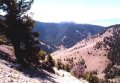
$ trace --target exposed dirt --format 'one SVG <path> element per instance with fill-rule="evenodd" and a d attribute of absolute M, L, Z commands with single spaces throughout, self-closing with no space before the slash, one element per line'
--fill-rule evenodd
<path fill-rule="evenodd" d="M 69 83 L 67 82 L 72 83 L 86 83 L 88 82 L 82 79 L 78 80 L 78 79 L 72 76 L 68 73 L 67 72 L 62 70 L 57 70 L 55 67 L 55 70 L 56 74 L 50 73 L 42 69 L 38 70 L 30 69 L 25 69 L 21 68 L 19 64 L 15 61 L 14 62 L 15 58 L 13 48 L 14 47 L 2 45 L 0 47 L 0 83 Z M 12 56 L 12 60 L 11 58 Z M 63 75 L 65 76 L 62 76 Z"/>

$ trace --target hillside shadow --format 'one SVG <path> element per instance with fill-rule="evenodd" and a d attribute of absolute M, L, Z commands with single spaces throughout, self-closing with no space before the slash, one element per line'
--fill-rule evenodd
<path fill-rule="evenodd" d="M 20 67 L 21 66 L 17 63 L 18 62 L 12 59 L 10 59 L 12 58 L 8 56 L 10 55 L 4 52 L 0 51 L 0 59 L 1 61 L 4 60 L 2 63 L 9 67 L 14 69 L 22 73 L 26 76 L 30 77 L 31 78 L 37 78 L 38 80 L 42 80 L 40 79 L 44 80 L 48 80 L 52 83 L 56 83 L 53 76 L 50 75 L 43 70 L 42 69 L 38 70 L 27 68 L 27 69 Z"/>

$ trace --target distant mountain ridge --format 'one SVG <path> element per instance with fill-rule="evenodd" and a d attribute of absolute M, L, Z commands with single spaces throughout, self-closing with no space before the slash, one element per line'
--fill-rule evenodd
<path fill-rule="evenodd" d="M 54 51 L 60 47 L 58 46 L 62 46 L 66 48 L 69 48 L 76 44 L 78 42 L 88 37 L 89 36 L 94 35 L 103 30 L 104 28 L 105 27 L 95 25 L 85 24 L 80 24 L 70 23 L 72 22 L 68 23 L 67 22 L 57 23 L 45 23 L 36 21 L 36 23 L 34 31 L 38 31 L 40 33 L 40 37 L 39 38 L 41 41 L 42 42 L 47 46 L 45 48 L 45 46 L 42 48 L 46 50 L 47 47 L 51 49 L 48 50 Z"/>

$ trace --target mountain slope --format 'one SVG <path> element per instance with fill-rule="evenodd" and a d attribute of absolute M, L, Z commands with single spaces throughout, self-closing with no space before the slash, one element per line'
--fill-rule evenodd
<path fill-rule="evenodd" d="M 118 39 L 118 37 L 120 33 L 119 31 L 120 27 L 120 26 L 117 25 L 111 26 L 106 29 L 106 30 L 99 34 L 95 36 L 91 37 L 88 39 L 83 40 L 72 47 L 68 49 L 56 51 L 57 52 L 52 53 L 53 57 L 56 61 L 56 63 L 59 59 L 63 64 L 69 64 L 73 68 L 78 65 L 80 65 L 79 63 L 80 61 L 84 61 L 86 66 L 85 71 L 85 72 L 90 71 L 95 71 L 97 72 L 97 76 L 100 78 L 104 78 L 105 74 L 104 71 L 111 62 L 114 62 L 108 57 L 111 56 L 107 54 L 111 53 L 109 48 L 114 49 L 109 46 L 109 43 L 110 42 L 112 42 L 113 40 Z M 117 58 L 116 63 L 120 63 L 119 61 L 120 59 L 119 60 L 119 55 L 118 55 L 113 56 Z M 110 45 L 112 46 L 116 45 L 114 43 L 116 42 L 114 42 Z M 119 33 L 115 36 L 117 37 L 114 37 L 115 33 Z M 120 42 L 119 44 L 117 43 L 118 46 L 120 46 Z M 118 54 L 119 52 L 120 51 L 116 51 L 117 53 Z M 105 41 L 108 40 L 109 42 L 107 42 Z M 115 28 L 116 27 L 118 28 Z M 111 39 L 108 39 L 109 38 Z M 117 49 L 117 46 L 116 47 Z"/>
<path fill-rule="evenodd" d="M 82 24 L 68 23 L 48 23 L 36 22 L 35 29 L 33 30 L 40 32 L 40 36 L 39 38 L 43 43 L 47 45 L 47 47 L 51 47 L 52 51 L 53 50 L 59 49 L 59 46 L 62 46 L 66 48 L 72 47 L 74 45 L 78 42 L 82 40 L 83 39 L 87 38 L 89 36 L 96 34 L 104 29 L 104 27 L 95 25 L 86 24 Z"/>
<path fill-rule="evenodd" d="M 55 71 L 57 74 L 50 73 L 46 71 L 43 69 L 39 70 L 39 71 L 31 69 L 24 69 L 19 66 L 19 64 L 14 61 L 15 57 L 14 59 L 14 54 L 13 47 L 5 45 L 0 45 L 0 83 L 68 83 L 68 81 L 71 81 L 71 83 L 88 83 L 88 82 L 82 79 L 80 79 L 80 80 L 72 76 L 67 72 L 62 70 L 59 70 L 55 69 Z M 12 58 L 13 60 L 10 59 Z M 62 73 L 62 77 L 61 75 Z M 64 73 L 64 77 L 63 75 Z"/>

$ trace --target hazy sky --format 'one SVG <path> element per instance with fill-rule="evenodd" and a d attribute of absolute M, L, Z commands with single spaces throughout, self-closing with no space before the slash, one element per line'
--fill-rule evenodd
<path fill-rule="evenodd" d="M 34 0 L 34 3 L 31 9 L 32 12 L 34 13 L 33 18 L 36 20 L 43 22 L 68 22 L 85 23 L 94 24 L 106 26 L 114 24 L 120 23 L 120 0 Z"/>

